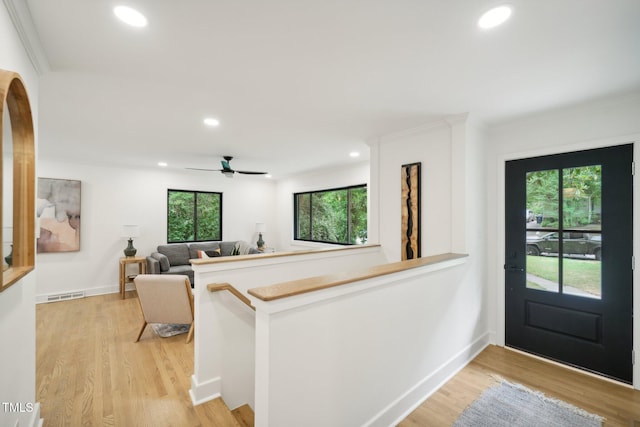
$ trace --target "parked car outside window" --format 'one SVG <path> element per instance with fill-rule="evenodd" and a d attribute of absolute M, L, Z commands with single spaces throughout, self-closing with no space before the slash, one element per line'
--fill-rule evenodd
<path fill-rule="evenodd" d="M 596 260 L 601 260 L 601 233 L 563 232 L 563 248 L 564 256 L 571 255 L 589 255 L 594 256 Z M 540 255 L 557 255 L 559 251 L 559 232 L 552 232 L 539 236 L 527 236 L 527 255 L 539 256 Z"/>

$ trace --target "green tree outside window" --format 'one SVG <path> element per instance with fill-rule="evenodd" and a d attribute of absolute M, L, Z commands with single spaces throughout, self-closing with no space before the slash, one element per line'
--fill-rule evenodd
<path fill-rule="evenodd" d="M 201 192 L 182 190 L 168 190 L 168 208 L 167 223 L 168 227 L 167 236 L 168 243 L 222 240 L 222 193 L 212 192 Z"/>
<path fill-rule="evenodd" d="M 364 244 L 367 240 L 367 185 L 300 193 L 294 194 L 295 228 L 294 239 L 327 243 L 352 244 Z"/>

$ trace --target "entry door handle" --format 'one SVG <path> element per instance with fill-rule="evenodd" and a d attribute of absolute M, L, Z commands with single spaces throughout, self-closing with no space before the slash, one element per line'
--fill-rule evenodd
<path fill-rule="evenodd" d="M 523 269 L 525 268 L 519 267 L 516 265 L 505 265 L 505 270 L 511 272 L 522 272 L 526 271 Z"/>

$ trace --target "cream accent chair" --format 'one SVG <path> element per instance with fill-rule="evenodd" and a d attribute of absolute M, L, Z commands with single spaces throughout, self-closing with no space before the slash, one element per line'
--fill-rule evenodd
<path fill-rule="evenodd" d="M 135 342 L 138 342 L 146 327 L 150 323 L 181 324 L 191 324 L 186 343 L 190 342 L 193 336 L 194 327 L 193 298 L 189 277 L 182 275 L 143 274 L 135 277 L 134 282 L 136 288 L 144 322 Z"/>

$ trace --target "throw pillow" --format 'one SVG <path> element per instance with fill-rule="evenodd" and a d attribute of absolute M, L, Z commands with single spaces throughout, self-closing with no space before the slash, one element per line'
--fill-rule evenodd
<path fill-rule="evenodd" d="M 214 250 L 208 250 L 204 253 L 210 257 L 220 257 L 221 255 L 221 251 L 219 247 L 218 249 Z"/>
<path fill-rule="evenodd" d="M 210 258 L 206 252 L 202 250 L 198 250 L 197 252 L 198 254 L 198 258 L 200 258 L 205 259 Z"/>
<path fill-rule="evenodd" d="M 238 255 L 240 254 L 240 250 L 239 243 L 236 243 L 231 253 L 232 256 Z"/>

